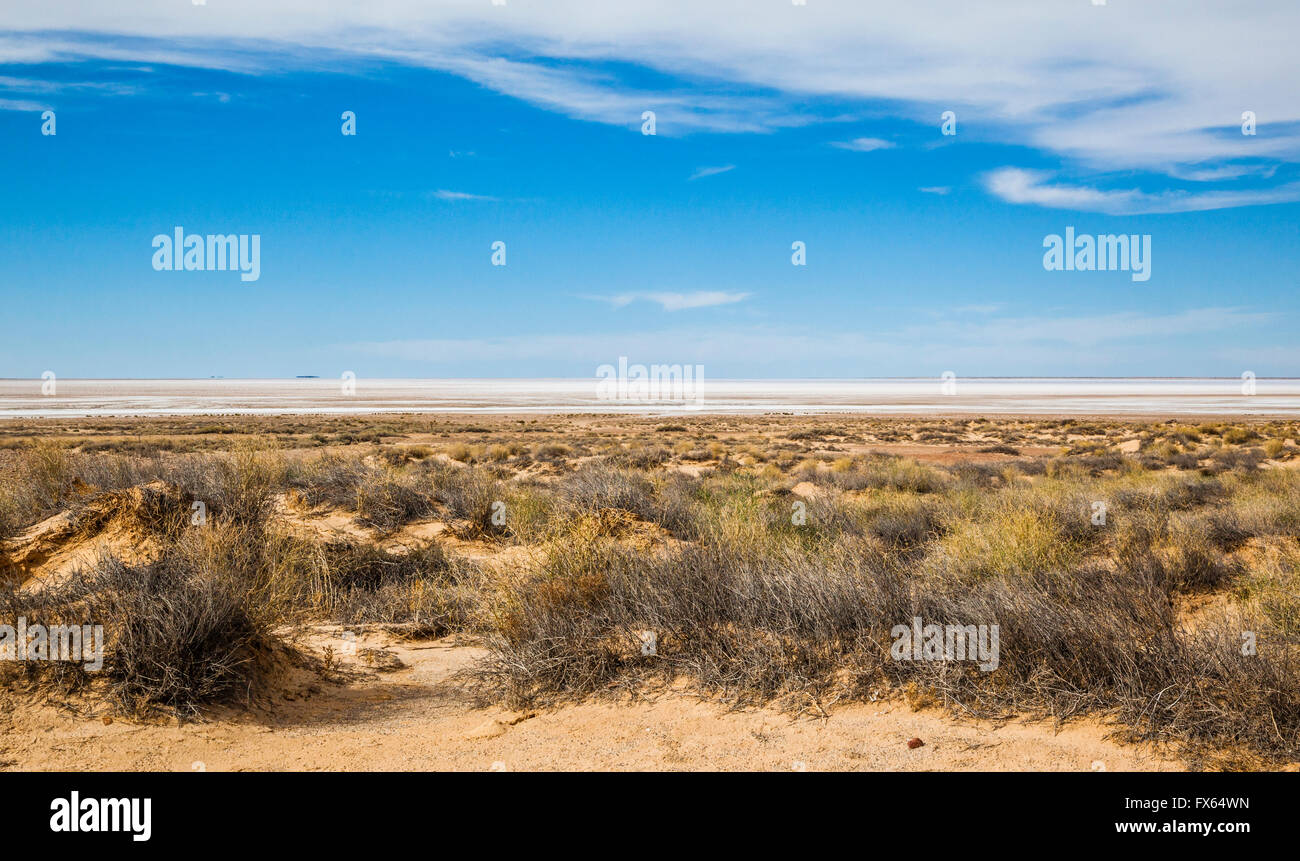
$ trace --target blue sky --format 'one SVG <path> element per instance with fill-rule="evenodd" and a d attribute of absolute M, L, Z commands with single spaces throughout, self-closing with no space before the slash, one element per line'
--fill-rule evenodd
<path fill-rule="evenodd" d="M 1300 119 L 1294 97 L 1296 12 L 1247 3 L 1229 20 L 1211 4 L 1009 4 L 1003 21 L 932 2 L 865 16 L 851 4 L 765 5 L 738 17 L 735 4 L 628 4 L 618 17 L 592 3 L 388 5 L 382 14 L 332 4 L 246 3 L 126 3 L 120 16 L 77 2 L 0 13 L 0 247 L 4 317 L 0 377 L 117 377 L 440 376 L 591 376 L 605 362 L 704 363 L 711 378 L 990 375 L 1300 376 L 1296 339 L 1300 209 Z M 179 225 L 192 232 L 260 234 L 261 278 L 245 283 L 233 272 L 154 272 L 152 238 Z M 1045 272 L 1042 240 L 1071 226 L 1079 233 L 1151 235 L 1151 279 L 1135 283 L 1127 272 Z M 957 112 L 957 135 L 940 134 L 942 111 Z M 1240 134 L 1244 110 L 1258 113 L 1257 135 Z M 642 135 L 642 110 L 657 112 L 657 135 Z M 507 266 L 490 265 L 495 240 L 507 242 Z M 357 135 L 341 135 L 342 111 L 357 113 Z M 42 111 L 55 110 L 57 135 L 41 135 Z M 807 266 L 791 265 L 793 241 L 807 243 Z M 321 13 L 295 28 L 296 6 Z"/>

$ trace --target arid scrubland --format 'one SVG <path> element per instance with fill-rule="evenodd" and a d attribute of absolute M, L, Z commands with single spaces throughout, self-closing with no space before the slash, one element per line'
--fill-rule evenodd
<path fill-rule="evenodd" d="M 639 697 L 674 687 L 738 707 L 773 704 L 795 715 L 825 716 L 840 703 L 893 697 L 965 716 L 1100 716 L 1126 738 L 1167 742 L 1191 763 L 1214 767 L 1274 767 L 1300 759 L 1300 427 L 1291 422 L 901 419 L 849 416 L 501 417 L 322 417 L 27 421 L 0 425 L 0 620 L 104 625 L 108 640 L 104 670 L 90 673 L 74 663 L 0 661 L 9 692 L 129 716 L 251 702 L 274 685 L 286 663 L 331 679 L 334 656 L 305 646 L 300 633 L 324 622 L 427 639 L 458 632 L 481 641 L 488 655 L 459 680 L 482 701 L 535 709 L 587 697 Z M 891 630 L 916 618 L 941 625 L 998 625 L 1001 656 L 992 672 L 962 660 L 896 660 Z M 645 655 L 643 632 L 654 632 L 655 648 Z"/>

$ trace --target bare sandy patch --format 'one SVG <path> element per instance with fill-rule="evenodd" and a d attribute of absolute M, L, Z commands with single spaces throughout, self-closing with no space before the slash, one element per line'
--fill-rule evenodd
<path fill-rule="evenodd" d="M 1108 728 L 1096 721 L 1073 722 L 1058 730 L 1048 722 L 960 723 L 936 710 L 914 711 L 900 701 L 858 704 L 835 709 L 828 719 L 797 718 L 764 708 L 736 711 L 677 692 L 632 702 L 589 701 L 545 711 L 516 712 L 477 706 L 454 677 L 485 653 L 460 637 L 410 643 L 378 631 L 362 635 L 352 656 L 337 631 L 308 638 L 311 648 L 332 648 L 343 682 L 299 677 L 275 702 L 246 713 L 218 713 L 200 722 L 155 724 L 117 719 L 112 722 L 28 702 L 17 702 L 0 717 L 0 767 L 17 770 L 366 770 L 545 771 L 564 770 L 879 771 L 1030 770 L 1083 771 L 1179 770 L 1179 761 L 1148 746 L 1122 744 L 1108 738 Z M 373 668 L 361 655 L 371 648 L 392 655 L 402 666 L 387 671 Z M 907 743 L 915 737 L 924 743 L 913 749 Z"/>

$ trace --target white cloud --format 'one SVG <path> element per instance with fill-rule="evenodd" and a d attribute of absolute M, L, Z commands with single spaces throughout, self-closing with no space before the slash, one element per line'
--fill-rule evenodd
<path fill-rule="evenodd" d="M 498 201 L 497 197 L 464 192 L 439 189 L 431 194 L 431 196 L 444 201 Z"/>
<path fill-rule="evenodd" d="M 891 142 L 879 138 L 861 137 L 852 140 L 832 142 L 832 146 L 843 149 L 861 152 L 868 152 L 883 149 L 893 148 L 895 145 Z"/>
<path fill-rule="evenodd" d="M 49 109 L 49 106 L 45 104 L 26 100 L 17 100 L 4 98 L 0 98 L 0 110 L 18 111 L 22 112 L 31 111 L 43 111 Z"/>
<path fill-rule="evenodd" d="M 658 304 L 666 311 L 674 311 L 732 304 L 740 302 L 748 298 L 752 294 L 744 292 L 706 291 L 698 291 L 690 293 L 670 292 L 632 292 L 609 296 L 585 296 L 581 298 L 605 302 L 616 308 L 621 308 L 636 302 L 649 302 Z"/>
<path fill-rule="evenodd" d="M 11 76 L 0 76 L 0 89 L 17 90 L 30 94 L 39 93 L 57 93 L 80 90 L 115 95 L 130 95 L 138 92 L 136 87 L 115 83 L 41 80 L 34 78 L 22 78 Z"/>
<path fill-rule="evenodd" d="M 920 187 L 919 190 L 924 193 L 940 195 L 941 196 L 949 194 L 951 191 L 951 187 L 947 186 L 931 186 L 927 187 Z"/>
<path fill-rule="evenodd" d="M 1050 182 L 1046 173 L 1015 168 L 1002 168 L 985 175 L 985 185 L 989 191 L 1004 201 L 1053 208 L 1096 212 L 1119 215 L 1190 212 L 1247 206 L 1293 202 L 1300 199 L 1300 182 L 1294 182 L 1268 189 L 1225 191 L 1171 191 L 1148 193 L 1137 189 L 1117 190 L 1104 190 L 1093 187 Z"/>
<path fill-rule="evenodd" d="M 693 181 L 699 179 L 728 172 L 735 169 L 735 165 L 726 165 L 724 166 L 700 167 L 689 177 L 689 181 Z"/>
<path fill-rule="evenodd" d="M 956 110 L 960 138 L 1029 145 L 1096 171 L 1147 170 L 1204 182 L 1232 179 L 1244 160 L 1265 171 L 1278 163 L 1300 164 L 1300 102 L 1293 89 L 1300 67 L 1293 35 L 1300 30 L 1300 5 L 1293 3 L 1222 4 L 1221 0 L 1162 0 L 1094 6 L 1090 3 L 1007 0 L 994 8 L 961 0 L 866 5 L 856 0 L 820 0 L 812 7 L 754 3 L 738 16 L 733 4 L 677 0 L 627 0 L 597 5 L 587 0 L 514 1 L 505 9 L 480 0 L 396 0 L 375 4 L 325 0 L 228 0 L 199 7 L 175 0 L 67 0 L 9 5 L 0 39 L 0 62 L 35 63 L 82 57 L 216 67 L 260 75 L 291 67 L 343 70 L 350 62 L 380 59 L 442 70 L 564 115 L 637 129 L 642 110 L 656 110 L 661 136 L 693 132 L 760 132 L 823 121 L 818 100 L 834 100 L 844 112 L 908 119 L 938 129 L 941 111 Z M 1267 202 L 1256 194 L 1167 197 L 1158 192 L 1088 193 L 1073 196 L 1124 211 L 1174 211 Z M 677 79 L 678 83 L 650 86 L 617 70 L 636 65 Z M 1260 133 L 1240 135 L 1241 114 L 1255 111 Z"/>
<path fill-rule="evenodd" d="M 1178 165 L 1169 171 L 1172 176 L 1178 179 L 1195 182 L 1215 182 L 1251 176 L 1258 176 L 1264 178 L 1270 178 L 1276 173 L 1278 164 L 1262 165 L 1229 164 L 1211 168 L 1182 167 Z"/>

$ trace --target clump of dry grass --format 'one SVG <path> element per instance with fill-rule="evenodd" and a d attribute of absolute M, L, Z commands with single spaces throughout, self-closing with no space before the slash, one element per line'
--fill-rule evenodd
<path fill-rule="evenodd" d="M 354 509 L 357 513 L 356 520 L 361 525 L 375 528 L 381 531 L 390 531 L 408 522 L 429 515 L 433 509 L 431 498 L 401 481 L 386 476 L 358 484 L 355 489 Z"/>
<path fill-rule="evenodd" d="M 398 629 L 409 637 L 436 637 L 474 627 L 480 571 L 464 560 L 449 557 L 436 543 L 426 542 L 401 554 L 389 553 L 369 545 L 346 544 L 328 547 L 326 553 L 323 617 L 349 624 L 381 624 Z"/>
<path fill-rule="evenodd" d="M 275 668 L 270 663 L 285 650 L 281 635 L 286 627 L 322 620 L 392 625 L 409 636 L 438 636 L 473 625 L 476 568 L 448 558 L 436 544 L 425 544 L 398 555 L 367 544 L 322 544 L 257 524 L 227 520 L 173 535 L 159 558 L 133 565 L 111 556 L 39 591 L 0 590 L 0 615 L 46 624 L 104 625 L 107 644 L 103 671 L 87 672 L 80 663 L 22 662 L 0 666 L 12 679 L 50 693 L 87 692 L 126 714 L 147 714 L 156 710 L 190 714 L 217 701 L 248 702 Z"/>
<path fill-rule="evenodd" d="M 942 471 L 909 459 L 893 456 L 876 455 L 860 460 L 852 460 L 827 472 L 811 468 L 803 468 L 797 474 L 798 478 L 820 484 L 826 484 L 845 490 L 886 489 L 908 491 L 918 493 L 933 493 L 942 490 L 950 480 L 947 474 Z"/>
<path fill-rule="evenodd" d="M 101 532 L 111 524 L 120 526 L 130 533 L 175 538 L 190 522 L 194 497 L 179 487 L 161 482 L 150 483 L 123 490 L 112 490 L 96 494 L 75 510 L 76 528 L 80 536 L 92 536 Z"/>
<path fill-rule="evenodd" d="M 642 445 L 635 447 L 623 449 L 611 456 L 610 460 L 614 465 L 644 470 L 652 469 L 670 460 L 673 453 L 667 448 L 661 445 Z"/>
<path fill-rule="evenodd" d="M 1173 614 L 1170 596 L 1179 584 L 1163 569 L 1139 567 L 1118 571 L 1086 564 L 1063 571 L 990 577 L 975 584 L 917 579 L 869 543 L 847 540 L 806 552 L 789 546 L 780 554 L 746 545 L 697 545 L 668 556 L 635 554 L 605 541 L 559 548 L 532 577 L 511 583 L 498 595 L 497 626 L 487 639 L 494 656 L 477 673 L 484 692 L 517 706 L 688 679 L 707 695 L 738 703 L 776 702 L 816 713 L 840 698 L 866 698 L 914 684 L 963 713 L 990 716 L 1033 713 L 1065 718 L 1090 711 L 1115 714 L 1143 738 L 1181 738 L 1196 744 L 1246 744 L 1275 756 L 1293 755 L 1300 735 L 1300 671 L 1281 632 L 1268 635 L 1276 651 L 1247 658 L 1239 653 L 1240 631 L 1221 627 L 1185 630 Z M 1000 662 L 991 673 L 963 663 L 897 661 L 890 658 L 890 630 L 916 617 L 943 624 L 1000 626 Z M 638 631 L 656 631 L 656 655 L 642 655 Z"/>
<path fill-rule="evenodd" d="M 65 691 L 91 689 L 120 711 L 137 714 L 159 709 L 193 713 L 203 704 L 235 698 L 247 698 L 257 679 L 258 660 L 271 647 L 273 618 L 251 596 L 261 563 L 258 539 L 234 526 L 218 535 L 193 533 L 171 545 L 158 560 L 134 566 L 110 557 L 60 583 L 34 593 L 0 592 L 0 602 L 7 617 L 24 616 L 30 623 L 102 625 L 108 642 L 103 670 L 93 676 L 79 663 L 26 662 L 15 666 L 24 677 Z"/>
<path fill-rule="evenodd" d="M 559 487 L 559 496 L 575 509 L 588 511 L 606 508 L 616 508 L 631 511 L 641 516 L 649 516 L 653 510 L 650 482 L 634 472 L 591 462 L 566 477 Z"/>

